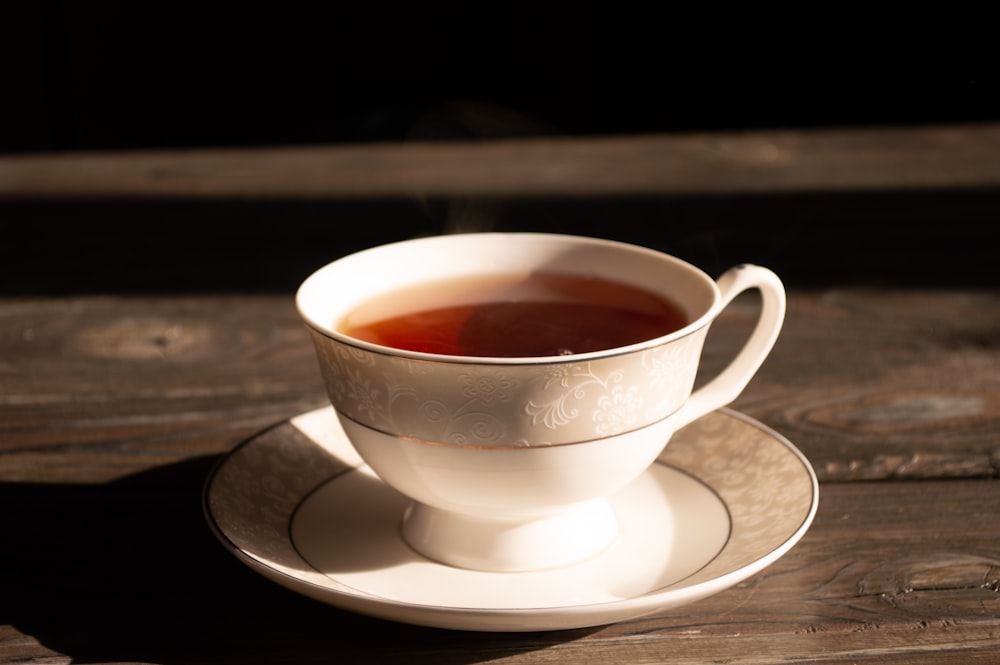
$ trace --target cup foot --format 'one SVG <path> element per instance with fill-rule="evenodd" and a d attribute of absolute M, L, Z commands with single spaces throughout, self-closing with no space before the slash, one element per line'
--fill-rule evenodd
<path fill-rule="evenodd" d="M 496 572 L 514 572 L 544 569 L 575 563 L 595 555 L 610 545 L 618 535 L 618 521 L 609 502 L 602 498 L 579 503 L 553 514 L 525 519 L 504 519 L 476 517 L 436 508 L 413 501 L 405 512 L 402 525 L 402 534 L 409 546 L 425 557 L 453 567 Z"/>

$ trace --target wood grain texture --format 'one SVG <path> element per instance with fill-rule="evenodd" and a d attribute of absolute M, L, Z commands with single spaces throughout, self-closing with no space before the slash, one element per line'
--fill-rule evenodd
<path fill-rule="evenodd" d="M 292 294 L 262 296 L 110 297 L 0 301 L 0 479 L 102 482 L 191 455 L 219 453 L 261 428 L 326 402 L 310 342 L 294 308 Z M 945 290 L 926 291 L 852 289 L 791 292 L 785 325 L 776 347 L 735 407 L 775 428 L 808 454 L 823 481 L 868 480 L 890 478 L 993 477 L 1000 468 L 1000 354 L 1000 295 L 994 291 Z M 712 328 L 705 349 L 700 380 L 721 369 L 747 333 L 756 315 L 756 302 L 751 294 L 736 301 Z"/>
<path fill-rule="evenodd" d="M 1000 126 L 985 123 L 953 126 L 853 128 L 638 135 L 620 137 L 501 139 L 479 142 L 417 142 L 316 146 L 7 156 L 0 159 L 0 198 L 41 197 L 189 197 L 311 198 L 523 196 L 629 196 L 655 194 L 712 194 L 997 187 L 1000 183 Z"/>
<path fill-rule="evenodd" d="M 589 630 L 498 635 L 433 630 L 379 621 L 330 608 L 274 585 L 245 568 L 215 541 L 200 510 L 201 486 L 219 457 L 246 436 L 325 402 L 312 351 L 289 294 L 0 299 L 0 501 L 4 539 L 0 555 L 0 663 L 220 663 L 311 662 L 566 663 L 992 663 L 1000 646 L 1000 536 L 995 527 L 1000 488 L 998 481 L 1000 294 L 993 290 L 855 289 L 792 290 L 784 331 L 773 353 L 734 407 L 772 426 L 805 452 L 822 478 L 818 517 L 804 539 L 774 566 L 722 593 L 676 611 Z M 708 375 L 721 368 L 754 320 L 754 297 L 739 298 L 711 329 L 703 363 Z"/>
<path fill-rule="evenodd" d="M 992 526 L 1000 485 L 990 480 L 824 484 L 820 510 L 811 531 L 791 552 L 765 571 L 726 591 L 678 610 L 603 627 L 550 633 L 492 634 L 426 629 L 357 616 L 301 597 L 254 575 L 220 547 L 203 526 L 198 508 L 198 484 L 214 456 L 173 465 L 104 485 L 3 484 L 3 500 L 21 505 L 21 511 L 4 519 L 31 547 L 5 548 L 0 557 L 8 620 L 0 631 L 0 662 L 264 663 L 268 662 L 465 663 L 790 663 L 986 663 L 1000 646 L 1000 537 Z"/>
<path fill-rule="evenodd" d="M 325 402 L 311 344 L 294 308 L 292 295 L 279 296 L 148 299 L 106 297 L 7 302 L 0 306 L 0 328 L 3 332 L 0 365 L 0 404 L 4 416 L 0 425 L 0 477 L 10 481 L 103 482 L 193 455 L 214 453 L 227 448 L 264 427 Z"/>
<path fill-rule="evenodd" d="M 995 434 L 1000 428 L 1000 298 L 992 291 L 923 291 L 855 289 L 796 292 L 790 296 L 785 326 L 774 349 L 757 376 L 734 406 L 769 424 L 805 450 L 822 480 L 996 476 L 1000 467 L 1000 446 Z M 721 366 L 749 328 L 756 311 L 752 297 L 739 302 L 713 326 L 706 349 L 704 370 L 710 373 Z"/>

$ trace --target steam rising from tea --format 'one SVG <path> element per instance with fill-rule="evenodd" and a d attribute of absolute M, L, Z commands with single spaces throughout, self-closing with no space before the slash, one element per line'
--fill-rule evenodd
<path fill-rule="evenodd" d="M 336 327 L 346 335 L 380 345 L 414 351 L 446 355 L 517 358 L 568 355 L 611 349 L 646 341 L 674 332 L 689 322 L 679 306 L 650 291 L 624 283 L 591 276 L 550 272 L 527 273 L 480 276 L 431 282 L 387 293 L 369 300 L 348 314 Z"/>

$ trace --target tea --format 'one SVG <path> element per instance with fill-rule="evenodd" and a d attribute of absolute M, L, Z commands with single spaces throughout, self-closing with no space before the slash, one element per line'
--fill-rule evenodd
<path fill-rule="evenodd" d="M 650 291 L 624 283 L 585 275 L 549 272 L 471 277 L 432 282 L 394 291 L 368 301 L 348 314 L 337 328 L 351 337 L 385 346 L 435 354 L 486 357 L 536 357 L 577 354 L 620 347 L 666 335 L 689 323 L 679 306 Z"/>

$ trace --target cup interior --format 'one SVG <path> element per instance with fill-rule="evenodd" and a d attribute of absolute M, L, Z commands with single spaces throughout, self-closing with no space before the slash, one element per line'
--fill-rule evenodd
<path fill-rule="evenodd" d="M 471 233 L 427 237 L 387 244 L 358 252 L 337 260 L 317 270 L 302 283 L 296 295 L 296 304 L 301 316 L 308 325 L 321 334 L 347 344 L 400 356 L 425 357 L 430 354 L 387 348 L 349 337 L 336 328 L 347 312 L 377 295 L 435 280 L 502 273 L 561 272 L 617 280 L 652 291 L 674 302 L 685 312 L 688 325 L 655 341 L 659 343 L 699 328 L 714 316 L 719 294 L 715 281 L 699 269 L 686 262 L 655 250 L 610 240 L 570 235 L 535 233 Z M 496 358 L 497 363 L 511 359 Z"/>

